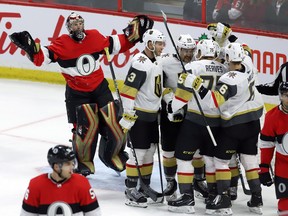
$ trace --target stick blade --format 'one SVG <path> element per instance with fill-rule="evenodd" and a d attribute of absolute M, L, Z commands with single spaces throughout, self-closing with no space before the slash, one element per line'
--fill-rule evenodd
<path fill-rule="evenodd" d="M 167 22 L 167 17 L 165 13 L 164 14 L 163 10 L 161 10 L 162 16 L 165 22 L 166 20 Z"/>

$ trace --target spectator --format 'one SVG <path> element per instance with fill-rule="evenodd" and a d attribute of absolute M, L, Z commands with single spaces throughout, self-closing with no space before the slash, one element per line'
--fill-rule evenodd
<path fill-rule="evenodd" d="M 188 20 L 200 22 L 202 19 L 202 0 L 186 0 L 183 9 L 183 18 L 184 20 Z M 206 0 L 206 18 L 207 22 L 211 22 L 212 20 L 212 13 L 214 8 L 217 1 L 218 0 Z"/>

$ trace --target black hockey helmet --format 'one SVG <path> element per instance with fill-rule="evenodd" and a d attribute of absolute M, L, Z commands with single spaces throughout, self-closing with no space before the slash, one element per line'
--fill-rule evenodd
<path fill-rule="evenodd" d="M 279 95 L 280 95 L 284 93 L 288 92 L 288 82 L 282 82 L 281 84 L 280 82 L 279 89 L 278 88 Z"/>
<path fill-rule="evenodd" d="M 50 148 L 48 152 L 47 157 L 48 162 L 52 168 L 55 163 L 61 163 L 70 161 L 75 159 L 75 154 L 72 148 L 64 145 L 57 145 L 57 146 Z"/>

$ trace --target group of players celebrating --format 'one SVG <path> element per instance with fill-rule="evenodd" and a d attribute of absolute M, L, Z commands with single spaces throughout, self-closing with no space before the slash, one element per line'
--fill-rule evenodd
<path fill-rule="evenodd" d="M 78 166 L 75 171 L 85 176 L 95 173 L 93 160 L 96 150 L 99 132 L 101 136 L 99 148 L 99 158 L 109 167 L 117 171 L 123 171 L 126 167 L 125 192 L 126 200 L 125 204 L 138 207 L 147 207 L 150 199 L 154 202 L 163 202 L 165 196 L 168 206 L 168 210 L 173 212 L 194 213 L 195 197 L 205 198 L 206 214 L 232 215 L 232 201 L 237 199 L 237 189 L 239 174 L 239 161 L 243 165 L 252 197 L 246 202 L 250 211 L 261 215 L 263 203 L 260 184 L 271 185 L 272 181 L 269 170 L 275 146 L 275 140 L 282 144 L 282 139 L 287 131 L 288 91 L 288 84 L 284 79 L 279 88 L 281 104 L 276 107 L 278 114 L 272 117 L 282 118 L 283 126 L 276 134 L 270 126 L 264 127 L 261 137 L 263 144 L 260 170 L 258 159 L 258 138 L 261 130 L 260 119 L 263 114 L 264 106 L 261 94 L 257 91 L 257 70 L 254 66 L 251 57 L 251 51 L 247 45 L 238 42 L 229 25 L 221 23 L 208 24 L 208 29 L 211 34 L 211 39 L 203 39 L 196 41 L 188 34 L 180 34 L 176 43 L 175 53 L 164 53 L 166 38 L 164 34 L 153 27 L 153 20 L 144 15 L 136 16 L 124 30 L 124 34 L 105 37 L 96 30 L 84 30 L 84 18 L 73 12 L 67 19 L 66 25 L 70 35 L 61 36 L 46 47 L 36 44 L 28 32 L 13 33 L 10 37 L 15 44 L 26 51 L 29 58 L 35 65 L 40 66 L 44 63 L 58 62 L 67 83 L 65 92 L 68 121 L 73 124 L 73 148 L 75 155 L 71 159 L 77 158 Z M 132 58 L 130 67 L 117 101 L 113 99 L 99 62 L 99 56 L 123 52 L 135 45 L 139 41 L 144 43 L 144 49 Z M 163 168 L 167 184 L 161 194 L 150 187 L 155 152 L 161 140 Z M 281 176 L 283 166 L 275 170 L 275 184 L 279 201 L 278 210 L 281 215 L 288 215 L 287 189 L 280 186 L 286 183 L 288 176 Z M 60 160 L 55 152 L 57 160 L 50 164 L 54 174 L 48 178 L 57 185 L 65 183 L 73 174 L 66 177 L 62 175 L 63 162 L 71 161 L 60 154 Z M 23 215 L 38 211 L 45 203 L 35 203 L 37 199 L 30 201 L 26 196 L 23 203 Z M 94 203 L 94 214 L 98 206 L 93 192 L 93 201 L 89 202 L 77 210 L 89 215 L 89 203 Z M 286 160 L 287 153 L 276 148 L 280 163 Z M 126 143 L 130 153 L 125 153 Z M 85 183 L 87 191 L 90 185 Z M 112 75 L 114 71 L 110 64 Z M 178 187 L 180 195 L 176 194 Z"/>

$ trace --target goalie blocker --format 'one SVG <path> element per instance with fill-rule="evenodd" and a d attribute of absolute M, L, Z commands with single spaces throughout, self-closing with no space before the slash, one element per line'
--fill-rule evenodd
<path fill-rule="evenodd" d="M 99 110 L 96 104 L 84 104 L 78 107 L 77 108 L 77 124 L 76 133 L 73 140 L 73 145 L 74 151 L 78 153 L 76 156 L 78 161 L 78 167 L 76 172 L 80 173 L 85 176 L 94 173 L 95 169 L 93 161 L 96 152 L 98 136 L 98 129 L 102 137 L 101 138 L 99 148 L 99 158 L 106 166 L 118 172 L 125 170 L 125 165 L 128 158 L 128 154 L 124 150 L 126 142 L 126 138 L 118 121 L 119 104 L 117 101 L 111 102 Z M 99 115 L 101 119 L 101 123 L 99 125 Z"/>

